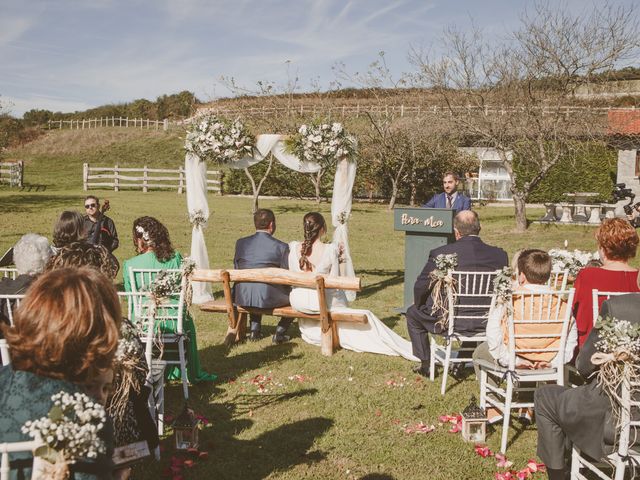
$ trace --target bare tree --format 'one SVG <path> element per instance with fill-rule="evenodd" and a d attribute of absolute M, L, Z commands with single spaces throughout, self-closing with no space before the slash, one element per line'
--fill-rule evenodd
<path fill-rule="evenodd" d="M 602 141 L 606 128 L 606 116 L 594 108 L 567 108 L 562 106 L 572 103 L 572 93 L 581 84 L 606 80 L 606 75 L 637 54 L 638 23 L 634 6 L 614 7 L 608 4 L 578 13 L 561 8 L 556 10 L 547 3 L 538 3 L 533 10 L 522 15 L 520 28 L 501 40 L 488 42 L 477 28 L 468 33 L 451 28 L 444 31 L 442 54 L 434 57 L 427 52 L 414 48 L 410 52 L 410 61 L 418 68 L 414 79 L 421 85 L 430 87 L 438 93 L 453 128 L 467 137 L 468 144 L 496 148 L 511 179 L 511 190 L 515 209 L 516 231 L 524 231 L 527 227 L 525 204 L 528 196 L 545 177 L 551 168 L 565 156 L 576 153 L 587 140 Z M 517 162 L 521 162 L 531 174 L 525 178 L 519 174 Z"/>

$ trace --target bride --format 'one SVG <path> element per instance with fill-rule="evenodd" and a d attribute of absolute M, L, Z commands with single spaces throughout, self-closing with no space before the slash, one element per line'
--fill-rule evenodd
<path fill-rule="evenodd" d="M 368 352 L 388 355 L 401 356 L 409 360 L 419 361 L 412 353 L 411 343 L 401 337 L 390 329 L 370 311 L 349 308 L 345 292 L 341 290 L 326 289 L 327 305 L 330 310 L 365 314 L 368 319 L 368 324 L 358 324 L 346 322 L 338 322 L 340 344 L 343 348 L 359 352 Z M 304 239 L 302 243 L 294 241 L 289 244 L 289 270 L 296 272 L 312 272 L 339 276 L 340 249 L 337 245 L 322 243 L 320 239 L 327 231 L 325 219 L 320 213 L 310 212 L 303 217 Z M 306 313 L 319 313 L 319 305 L 317 291 L 313 289 L 295 287 L 290 292 L 290 303 L 293 308 Z M 299 318 L 298 322 L 303 340 L 311 344 L 320 345 L 321 339 L 321 328 L 319 322 L 313 320 Z"/>

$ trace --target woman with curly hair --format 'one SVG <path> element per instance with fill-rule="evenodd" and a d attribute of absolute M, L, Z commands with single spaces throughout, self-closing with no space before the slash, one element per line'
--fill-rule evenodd
<path fill-rule="evenodd" d="M 629 260 L 635 256 L 639 241 L 638 233 L 625 218 L 604 219 L 595 234 L 600 258 L 602 262 L 602 267 L 588 267 L 581 270 L 576 277 L 573 311 L 578 330 L 578 344 L 581 349 L 593 326 L 592 289 L 615 292 L 638 292 L 638 270 L 629 265 Z M 604 298 L 599 301 L 601 307 Z"/>
<path fill-rule="evenodd" d="M 87 268 L 65 268 L 42 274 L 31 286 L 17 310 L 14 326 L 1 326 L 8 344 L 12 363 L 0 369 L 0 436 L 3 442 L 27 441 L 28 437 L 20 431 L 25 422 L 48 415 L 53 405 L 51 396 L 62 391 L 69 394 L 82 393 L 105 372 L 111 369 L 117 349 L 121 319 L 120 303 L 112 282 L 96 270 Z M 77 478 L 112 478 L 113 432 L 109 421 L 99 434 L 107 446 L 106 455 L 99 455 L 95 461 L 83 460 L 72 466 L 73 471 L 96 474 Z M 22 462 L 17 455 L 12 458 L 12 468 L 21 469 Z"/>
<path fill-rule="evenodd" d="M 181 269 L 182 255 L 173 249 L 167 228 L 154 217 L 145 216 L 139 218 L 134 221 L 132 230 L 133 244 L 138 255 L 123 262 L 123 280 L 125 292 L 138 291 L 142 285 L 142 280 L 140 276 L 133 276 L 132 269 Z M 187 372 L 189 381 L 193 383 L 201 381 L 214 381 L 217 377 L 201 370 L 197 346 L 195 324 L 189 314 L 185 312 L 183 323 L 184 331 L 188 337 L 187 360 Z M 165 333 L 176 333 L 176 321 L 164 321 L 160 327 Z M 180 370 L 178 366 L 170 366 L 167 374 L 169 380 L 180 380 Z"/>
<path fill-rule="evenodd" d="M 367 324 L 358 324 L 347 322 L 337 322 L 340 347 L 358 352 L 367 352 L 395 356 L 401 356 L 409 360 L 418 361 L 412 353 L 411 343 L 386 326 L 374 313 L 368 310 L 353 309 L 348 307 L 345 292 L 341 290 L 328 289 L 325 291 L 327 307 L 332 311 L 366 314 L 368 320 Z M 290 270 L 296 272 L 312 272 L 336 276 L 340 276 L 340 265 L 341 247 L 333 243 L 328 244 L 322 243 L 322 237 L 328 232 L 324 217 L 319 212 L 309 212 L 303 218 L 304 238 L 302 242 L 293 241 L 289 245 L 290 250 L 288 262 Z M 319 302 L 316 289 L 296 288 L 291 289 L 290 298 L 291 306 L 299 311 L 310 313 L 319 313 Z M 302 338 L 307 342 L 316 345 L 321 345 L 321 327 L 318 321 L 298 318 L 299 326 Z"/>
<path fill-rule="evenodd" d="M 74 242 L 86 241 L 86 235 L 83 218 L 78 212 L 72 211 L 64 211 L 55 223 L 53 233 L 53 244 L 56 250 Z"/>
<path fill-rule="evenodd" d="M 116 277 L 119 267 L 116 259 L 103 245 L 95 245 L 85 242 L 73 242 L 59 249 L 57 253 L 50 259 L 46 267 L 46 271 L 69 267 L 74 267 L 78 268 L 84 266 L 92 267 L 98 270 L 112 280 Z"/>

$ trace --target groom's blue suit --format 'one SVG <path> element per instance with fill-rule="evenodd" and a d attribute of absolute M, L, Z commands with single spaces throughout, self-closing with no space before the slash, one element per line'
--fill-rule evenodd
<path fill-rule="evenodd" d="M 470 198 L 466 196 L 460 192 L 457 192 L 456 197 L 451 208 L 456 211 L 471 210 L 471 203 Z M 443 191 L 442 193 L 434 195 L 429 201 L 422 205 L 423 208 L 447 208 L 447 202 L 446 195 Z"/>

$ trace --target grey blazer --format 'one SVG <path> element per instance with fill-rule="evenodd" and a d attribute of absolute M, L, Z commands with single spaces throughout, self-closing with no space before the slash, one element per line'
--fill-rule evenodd
<path fill-rule="evenodd" d="M 597 351 L 595 346 L 599 339 L 599 330 L 595 328 L 591 331 L 576 360 L 576 366 L 582 375 L 590 380 L 588 384 L 571 389 L 563 394 L 558 417 L 567 419 L 566 432 L 568 437 L 585 453 L 593 458 L 600 459 L 606 454 L 611 453 L 615 437 L 615 431 L 609 399 L 596 384 L 595 378 L 591 377 L 596 370 L 596 366 L 591 361 L 592 354 Z M 608 316 L 621 320 L 627 320 L 632 323 L 640 323 L 640 318 L 637 313 L 640 309 L 640 294 L 629 294 L 613 297 L 603 303 L 599 312 L 602 317 Z"/>
<path fill-rule="evenodd" d="M 261 268 L 274 267 L 288 269 L 288 262 L 289 248 L 287 244 L 276 239 L 271 235 L 265 232 L 257 232 L 253 235 L 239 239 L 236 243 L 234 265 L 235 269 Z M 289 298 L 290 286 L 273 285 L 262 283 L 247 283 L 237 282 L 234 286 L 234 304 L 245 307 L 272 308 L 289 304 Z"/>

